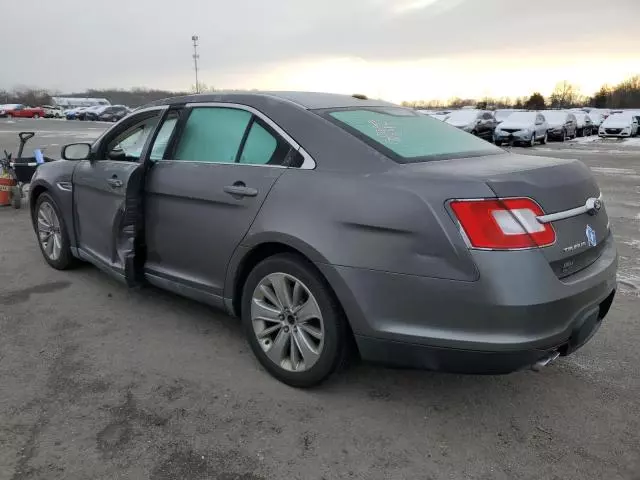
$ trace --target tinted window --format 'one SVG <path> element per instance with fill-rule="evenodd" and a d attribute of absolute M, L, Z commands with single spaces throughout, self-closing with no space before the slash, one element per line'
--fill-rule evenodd
<path fill-rule="evenodd" d="M 483 114 L 483 119 L 489 120 L 493 118 L 492 114 L 487 112 Z"/>
<path fill-rule="evenodd" d="M 248 111 L 228 108 L 197 108 L 192 111 L 187 120 L 180 141 L 176 150 L 175 159 L 213 163 L 231 163 L 235 162 L 243 137 L 252 115 Z"/>
<path fill-rule="evenodd" d="M 373 107 L 369 108 L 330 110 L 320 113 L 327 118 L 391 158 L 401 163 L 426 161 L 449 158 L 462 158 L 466 156 L 474 156 L 505 153 L 502 150 L 474 136 L 445 123 L 413 111 L 397 107 Z M 469 112 L 472 117 L 478 116 L 476 112 Z"/>
<path fill-rule="evenodd" d="M 254 121 L 250 129 L 239 159 L 239 163 L 252 164 L 257 164 L 282 165 L 290 149 L 289 145 L 275 136 L 269 131 L 258 121 Z"/>

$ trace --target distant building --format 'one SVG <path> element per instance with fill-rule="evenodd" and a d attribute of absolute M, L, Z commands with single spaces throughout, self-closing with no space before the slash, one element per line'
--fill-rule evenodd
<path fill-rule="evenodd" d="M 52 101 L 55 106 L 61 107 L 65 109 L 81 107 L 87 107 L 94 106 L 103 105 L 107 106 L 112 104 L 107 99 L 103 98 L 87 98 L 65 97 L 52 97 Z"/>

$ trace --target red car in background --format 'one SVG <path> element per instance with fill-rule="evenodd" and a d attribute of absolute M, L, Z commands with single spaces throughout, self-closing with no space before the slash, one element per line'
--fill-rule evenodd
<path fill-rule="evenodd" d="M 45 112 L 43 108 L 39 107 L 31 107 L 20 104 L 16 105 L 7 105 L 0 107 L 0 110 L 3 110 L 3 116 L 11 118 L 42 118 L 45 116 Z"/>

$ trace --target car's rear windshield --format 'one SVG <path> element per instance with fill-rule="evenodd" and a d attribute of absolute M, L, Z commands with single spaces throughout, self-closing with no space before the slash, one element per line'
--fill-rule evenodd
<path fill-rule="evenodd" d="M 479 112 L 476 110 L 460 110 L 451 112 L 447 118 L 447 122 L 471 122 L 477 118 Z"/>
<path fill-rule="evenodd" d="M 556 111 L 545 111 L 543 113 L 548 122 L 554 122 L 563 123 L 565 122 L 567 118 L 567 114 L 566 112 Z"/>
<path fill-rule="evenodd" d="M 504 151 L 481 139 L 445 123 L 412 110 L 398 107 L 358 107 L 354 108 L 330 109 L 316 112 L 395 161 L 402 163 L 412 163 L 505 153 Z"/>

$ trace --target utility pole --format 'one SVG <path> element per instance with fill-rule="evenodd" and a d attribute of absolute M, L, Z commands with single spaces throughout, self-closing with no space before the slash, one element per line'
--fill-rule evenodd
<path fill-rule="evenodd" d="M 198 62 L 199 56 L 197 52 L 199 38 L 197 35 L 193 35 L 192 37 L 194 53 L 193 55 L 195 71 L 196 91 L 196 93 L 200 93 L 200 89 L 198 75 Z"/>

